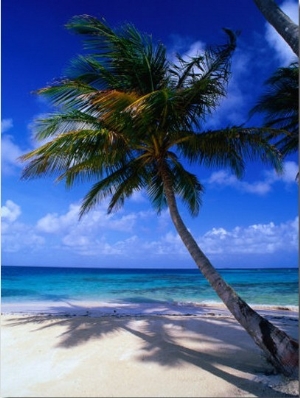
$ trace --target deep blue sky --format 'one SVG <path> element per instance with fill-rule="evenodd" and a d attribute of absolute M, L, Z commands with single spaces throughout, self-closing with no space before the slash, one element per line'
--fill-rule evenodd
<path fill-rule="evenodd" d="M 78 223 L 78 212 L 81 199 L 90 186 L 79 186 L 70 191 L 48 179 L 40 179 L 28 182 L 20 180 L 21 165 L 15 159 L 36 145 L 32 137 L 32 120 L 50 110 L 45 103 L 32 92 L 64 74 L 70 60 L 83 52 L 81 38 L 63 28 L 73 15 L 87 14 L 106 19 L 112 27 L 131 21 L 140 31 L 152 34 L 154 40 L 165 43 L 170 59 L 177 51 L 184 55 L 191 55 L 211 44 L 224 43 L 223 27 L 241 31 L 232 65 L 232 74 L 227 97 L 206 125 L 210 128 L 220 128 L 230 124 L 245 124 L 249 126 L 260 122 L 259 118 L 248 119 L 248 112 L 262 92 L 264 80 L 280 66 L 287 66 L 295 57 L 288 46 L 266 22 L 252 1 L 192 0 L 161 1 L 115 0 L 106 1 L 86 0 L 2 0 L 2 265 L 82 266 L 105 267 L 194 267 L 193 263 L 175 232 L 167 211 L 158 217 L 153 211 L 142 192 L 135 195 L 120 212 L 107 217 L 105 202 Z M 197 218 L 191 219 L 183 208 L 182 213 L 187 224 L 196 239 L 216 267 L 295 267 L 298 263 L 298 219 L 297 194 L 298 186 L 295 182 L 298 164 L 296 153 L 285 160 L 285 174 L 277 176 L 272 169 L 258 162 L 247 164 L 245 177 L 240 182 L 226 170 L 216 169 L 194 168 L 205 188 L 202 210 Z M 298 6 L 296 1 L 290 0 L 280 4 L 293 19 L 297 18 Z"/>

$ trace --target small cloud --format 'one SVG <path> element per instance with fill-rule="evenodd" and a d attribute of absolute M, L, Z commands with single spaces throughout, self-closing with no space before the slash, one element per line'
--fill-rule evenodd
<path fill-rule="evenodd" d="M 56 233 L 59 231 L 63 231 L 74 225 L 75 226 L 78 222 L 78 215 L 80 210 L 80 206 L 78 205 L 71 204 L 67 213 L 62 215 L 58 215 L 57 213 L 49 213 L 37 221 L 36 227 L 38 231 L 49 233 Z"/>
<path fill-rule="evenodd" d="M 70 247 L 74 247 L 77 249 L 81 248 L 82 247 L 88 247 L 86 246 L 90 245 L 90 240 L 88 236 L 83 236 L 85 235 L 78 236 L 71 234 L 70 234 L 66 236 L 62 240 L 65 245 Z"/>
<path fill-rule="evenodd" d="M 131 201 L 137 203 L 142 203 L 147 202 L 147 200 L 144 195 L 143 191 L 134 191 L 130 198 L 128 199 Z"/>
<path fill-rule="evenodd" d="M 107 203 L 101 203 L 98 207 L 88 213 L 79 221 L 80 204 L 71 204 L 67 212 L 62 214 L 50 213 L 39 219 L 36 224 L 36 230 L 42 233 L 51 234 L 62 243 L 65 248 L 69 248 L 74 247 L 75 251 L 82 255 L 92 255 L 92 253 L 104 254 L 105 253 L 116 253 L 120 251 L 120 246 L 117 250 L 115 246 L 118 234 L 130 233 L 134 228 L 138 219 L 145 219 L 146 215 L 142 212 L 133 212 L 125 214 L 121 212 L 107 215 Z M 107 237 L 111 235 L 112 232 L 111 243 L 106 241 Z"/>
<path fill-rule="evenodd" d="M 273 183 L 277 181 L 281 181 L 287 184 L 295 183 L 297 174 L 299 171 L 299 167 L 295 162 L 291 161 L 285 161 L 283 165 L 283 172 L 282 174 L 278 174 L 273 170 L 269 171 L 265 171 L 265 175 L 269 183 Z"/>
<path fill-rule="evenodd" d="M 1 208 L 1 217 L 7 221 L 9 222 L 13 222 L 18 218 L 21 213 L 21 211 L 20 206 L 16 204 L 11 200 L 7 200 L 4 207 L 3 205 Z"/>
<path fill-rule="evenodd" d="M 294 183 L 296 179 L 297 174 L 299 171 L 299 167 L 296 163 L 291 161 L 288 161 L 284 163 L 284 171 L 282 175 L 280 176 L 276 175 L 277 177 L 278 178 L 284 182 L 289 183 Z"/>
<path fill-rule="evenodd" d="M 227 230 L 224 228 L 213 228 L 197 240 L 206 254 L 260 254 L 273 253 L 281 251 L 294 251 L 298 250 L 298 217 L 294 218 L 296 219 L 277 225 L 273 222 L 266 224 L 255 224 L 245 227 L 236 227 L 231 230 Z"/>
<path fill-rule="evenodd" d="M 273 170 L 265 170 L 263 173 L 264 179 L 261 181 L 248 182 L 246 181 L 240 180 L 228 171 L 226 170 L 222 170 L 212 173 L 210 178 L 205 182 L 212 186 L 221 188 L 226 187 L 230 187 L 243 192 L 261 195 L 264 195 L 271 191 L 273 184 L 280 181 L 287 184 L 295 183 L 296 176 L 298 171 L 298 165 L 294 162 L 288 161 L 284 163 L 283 168 L 284 170 L 282 174 L 278 174 Z"/>
<path fill-rule="evenodd" d="M 170 46 L 171 49 L 168 54 L 168 57 L 171 62 L 175 64 L 178 64 L 177 54 L 179 54 L 185 61 L 189 61 L 191 57 L 195 57 L 200 55 L 204 53 L 206 47 L 205 43 L 199 41 L 191 42 L 191 40 L 177 35 L 172 35 L 171 38 L 174 44 Z"/>
<path fill-rule="evenodd" d="M 252 69 L 248 66 L 257 63 L 257 56 L 256 52 L 253 48 L 245 47 L 243 41 L 233 54 L 231 65 L 231 75 L 229 79 L 226 96 L 219 99 L 219 104 L 213 112 L 213 114 L 207 117 L 204 125 L 205 129 L 217 129 L 222 128 L 227 125 L 240 125 L 242 120 L 243 124 L 248 118 L 248 107 L 254 90 L 253 86 L 257 86 L 256 81 L 254 84 Z"/>
<path fill-rule="evenodd" d="M 1 133 L 4 133 L 13 127 L 13 120 L 11 119 L 4 119 L 2 120 L 1 121 Z"/>
<path fill-rule="evenodd" d="M 1 228 L 1 241 L 2 251 L 6 253 L 14 253 L 19 252 L 23 250 L 28 250 L 29 247 L 32 252 L 39 250 L 45 243 L 45 239 L 37 234 L 34 228 L 29 225 L 24 224 L 18 221 L 18 219 L 21 214 L 21 209 L 19 205 L 15 203 L 11 200 L 7 200 L 1 210 L 2 223 Z"/>
<path fill-rule="evenodd" d="M 230 187 L 240 191 L 255 194 L 263 195 L 267 193 L 271 190 L 271 185 L 268 181 L 260 182 L 255 182 L 251 183 L 244 181 L 240 180 L 236 177 L 226 170 L 222 170 L 213 173 L 207 181 L 207 183 L 213 186 L 222 187 Z"/>
<path fill-rule="evenodd" d="M 48 214 L 39 220 L 38 219 L 37 225 L 37 229 L 42 232 L 50 233 L 54 233 L 60 230 L 59 220 L 57 214 L 53 213 L 54 214 Z"/>
<path fill-rule="evenodd" d="M 8 134 L 4 134 L 13 127 L 13 123 L 12 119 L 3 119 L 1 122 L 1 133 L 2 131 L 1 140 L 1 167 L 3 175 L 11 175 L 15 173 L 17 169 L 22 167 L 22 164 L 18 161 L 18 157 L 19 157 L 24 153 L 18 145 L 14 143 L 14 137 Z"/>
<path fill-rule="evenodd" d="M 1 161 L 2 173 L 5 175 L 10 175 L 15 173 L 16 169 L 17 168 L 21 168 L 22 164 L 17 160 L 23 153 L 19 146 L 14 143 L 13 138 L 12 136 L 8 135 L 4 135 L 2 136 L 1 145 Z"/>
<path fill-rule="evenodd" d="M 204 43 L 200 41 L 196 41 L 190 45 L 188 49 L 183 55 L 183 59 L 189 60 L 187 59 L 191 58 L 196 57 L 204 53 L 205 49 L 205 45 Z"/>

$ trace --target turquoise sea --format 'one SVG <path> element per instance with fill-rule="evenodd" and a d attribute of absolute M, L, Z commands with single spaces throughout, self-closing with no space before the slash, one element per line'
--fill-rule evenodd
<path fill-rule="evenodd" d="M 44 302 L 106 302 L 138 304 L 165 303 L 186 304 L 190 303 L 203 304 L 221 303 L 221 301 L 199 271 L 195 269 L 115 269 L 78 268 L 32 267 L 1 266 L 1 287 L 2 305 L 11 304 L 16 305 Z M 298 306 L 298 268 L 285 268 L 283 269 L 222 269 L 218 270 L 223 277 L 236 291 L 240 296 L 250 304 L 256 305 L 285 306 Z"/>

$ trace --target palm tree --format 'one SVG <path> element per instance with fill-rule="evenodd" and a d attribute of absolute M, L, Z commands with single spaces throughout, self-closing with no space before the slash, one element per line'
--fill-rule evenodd
<path fill-rule="evenodd" d="M 250 116 L 256 113 L 264 114 L 264 126 L 286 130 L 290 134 L 285 134 L 276 144 L 281 152 L 284 156 L 297 151 L 299 146 L 299 67 L 297 62 L 295 62 L 286 67 L 279 68 L 265 83 L 268 89 L 260 98 L 257 103 L 250 112 Z"/>
<path fill-rule="evenodd" d="M 198 267 L 234 316 L 263 350 L 274 366 L 285 374 L 292 375 L 297 373 L 298 359 L 298 344 L 248 306 L 221 277 L 201 250 L 183 222 L 177 207 L 177 198 L 181 199 L 187 206 L 192 215 L 197 215 L 201 202 L 202 186 L 197 177 L 186 169 L 181 160 L 195 161 L 208 166 L 229 166 L 238 177 L 243 174 L 245 158 L 259 158 L 281 169 L 277 148 L 269 144 L 263 132 L 250 128 L 230 127 L 221 131 L 201 131 L 201 124 L 207 115 L 211 113 L 218 104 L 220 97 L 225 96 L 232 52 L 234 51 L 236 38 L 234 32 L 226 31 L 229 40 L 226 44 L 207 49 L 204 53 L 186 60 L 179 56 L 175 64 L 168 62 L 165 47 L 161 44 L 155 46 L 150 36 L 140 33 L 131 25 L 125 25 L 119 30 L 114 30 L 103 20 L 85 15 L 74 17 L 66 27 L 86 36 L 85 47 L 93 50 L 93 55 L 81 56 L 72 62 L 67 79 L 62 79 L 38 92 L 48 96 L 57 108 L 57 113 L 36 122 L 37 138 L 47 142 L 22 157 L 21 161 L 29 161 L 23 172 L 23 178 L 31 178 L 54 174 L 68 186 L 72 186 L 76 181 L 97 180 L 83 200 L 80 215 L 81 217 L 104 198 L 110 198 L 108 212 L 116 210 L 137 190 L 145 190 L 151 202 L 158 212 L 168 206 L 174 226 Z"/>
<path fill-rule="evenodd" d="M 299 56 L 299 26 L 292 21 L 279 7 L 274 0 L 254 0 L 254 2 L 266 19 L 276 30 L 288 44 L 296 55 Z"/>

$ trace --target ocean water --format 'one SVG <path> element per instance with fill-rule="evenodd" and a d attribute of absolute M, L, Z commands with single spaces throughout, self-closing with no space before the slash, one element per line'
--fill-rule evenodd
<path fill-rule="evenodd" d="M 1 288 L 2 304 L 10 304 L 17 305 L 44 302 L 54 303 L 63 302 L 105 302 L 138 304 L 165 303 L 183 304 L 188 303 L 205 304 L 222 303 L 219 298 L 202 275 L 197 269 L 114 269 L 34 267 L 1 266 Z M 218 270 L 223 277 L 247 303 L 255 305 L 282 306 L 298 306 L 298 269 L 292 268 L 282 269 L 224 269 Z"/>

